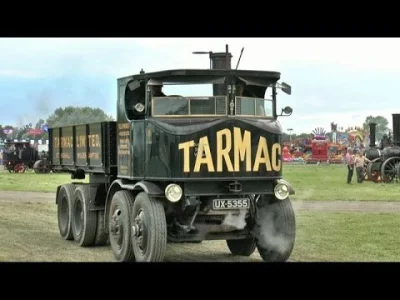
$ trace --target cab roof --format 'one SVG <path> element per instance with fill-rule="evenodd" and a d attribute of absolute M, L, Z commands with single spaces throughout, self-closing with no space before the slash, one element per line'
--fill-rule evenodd
<path fill-rule="evenodd" d="M 279 80 L 281 75 L 280 72 L 270 71 L 248 70 L 222 69 L 175 69 L 173 70 L 167 70 L 155 72 L 145 73 L 119 78 L 118 81 L 119 85 L 127 84 L 130 81 L 135 80 L 142 81 L 142 80 L 146 81 L 150 79 L 156 79 L 160 81 L 164 84 L 187 84 L 206 83 L 217 84 L 224 83 L 227 77 L 238 78 L 249 84 L 265 86 L 269 86 L 270 84 Z"/>

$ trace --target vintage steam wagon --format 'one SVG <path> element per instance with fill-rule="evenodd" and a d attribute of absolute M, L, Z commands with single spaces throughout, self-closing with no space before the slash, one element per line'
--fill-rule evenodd
<path fill-rule="evenodd" d="M 5 141 L 4 146 L 5 146 L 3 154 L 3 161 L 4 169 L 8 170 L 9 172 L 22 173 L 26 171 L 26 169 L 31 168 L 36 159 L 38 155 L 37 151 L 31 146 L 29 142 L 21 141 Z"/>
<path fill-rule="evenodd" d="M 235 255 L 250 256 L 257 248 L 264 261 L 286 261 L 290 256 L 296 239 L 295 216 L 289 196 L 295 192 L 288 182 L 282 179 L 281 127 L 277 117 L 292 114 L 292 109 L 286 106 L 278 115 L 277 102 L 277 88 L 291 95 L 291 87 L 285 83 L 279 84 L 280 72 L 231 69 L 231 52 L 210 53 L 212 69 L 181 69 L 139 74 L 118 79 L 117 121 L 49 128 L 51 168 L 64 172 L 71 172 L 71 179 L 82 179 L 89 174 L 89 183 L 73 182 L 58 187 L 56 195 L 59 230 L 65 240 L 74 240 L 82 247 L 109 243 L 117 261 L 163 261 L 168 242 L 199 242 L 205 240 L 226 240 L 228 249 Z M 162 95 L 160 85 L 198 85 L 213 84 L 213 95 L 200 96 Z"/>
<path fill-rule="evenodd" d="M 35 173 L 49 173 L 52 171 L 49 162 L 49 154 L 47 153 L 40 153 L 38 158 L 33 165 L 33 169 Z"/>
<path fill-rule="evenodd" d="M 39 166 L 38 162 L 44 161 L 44 158 L 41 153 L 39 153 L 37 149 L 31 145 L 29 141 L 17 141 L 7 140 L 4 144 L 3 161 L 4 169 L 8 170 L 11 173 L 24 173 L 28 169 L 33 169 L 37 173 L 46 173 L 50 172 L 49 164 L 44 164 Z"/>
<path fill-rule="evenodd" d="M 375 146 L 376 123 L 370 123 L 370 147 L 368 151 L 366 151 L 365 156 L 372 161 L 366 165 L 366 173 L 367 179 L 377 183 L 378 182 L 384 182 L 389 183 L 398 182 L 400 177 L 400 114 L 392 114 L 393 118 L 393 139 L 389 136 L 382 141 L 380 147 Z"/>

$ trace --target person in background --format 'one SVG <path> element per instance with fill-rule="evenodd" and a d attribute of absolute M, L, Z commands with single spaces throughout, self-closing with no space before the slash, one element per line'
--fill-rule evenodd
<path fill-rule="evenodd" d="M 364 156 L 364 151 L 362 150 L 361 149 L 359 153 L 355 158 L 355 165 L 357 177 L 357 181 L 358 183 L 362 183 L 364 180 L 365 175 L 364 172 L 365 171 L 364 168 L 365 162 L 370 162 L 370 160 Z"/>
<path fill-rule="evenodd" d="M 163 93 L 162 88 L 163 90 L 163 84 L 159 81 L 154 80 L 150 80 L 148 84 L 150 86 L 151 90 L 151 96 L 154 97 L 163 97 L 167 96 Z"/>
<path fill-rule="evenodd" d="M 150 79 L 152 80 L 149 80 L 148 85 L 150 88 L 151 97 L 150 98 L 148 104 L 148 108 L 151 113 L 152 111 L 151 106 L 152 108 L 152 103 L 153 97 L 163 97 L 167 96 L 163 93 L 162 88 L 163 90 L 163 85 L 160 81 L 154 80 Z"/>
<path fill-rule="evenodd" d="M 254 103 L 250 103 L 248 102 L 242 103 L 242 112 L 248 111 L 250 115 L 254 115 L 254 114 L 262 116 L 266 116 L 266 113 L 263 101 L 259 101 L 258 105 L 257 110 L 258 111 L 254 112 Z M 242 97 L 257 98 L 258 98 L 250 89 L 246 88 L 246 86 L 244 82 L 238 81 L 235 86 L 236 90 L 236 96 Z"/>
<path fill-rule="evenodd" d="M 349 148 L 347 154 L 346 153 L 345 159 L 347 166 L 348 170 L 347 179 L 347 183 L 350 184 L 351 184 L 352 179 L 354 171 L 354 167 L 355 159 L 352 149 Z"/>

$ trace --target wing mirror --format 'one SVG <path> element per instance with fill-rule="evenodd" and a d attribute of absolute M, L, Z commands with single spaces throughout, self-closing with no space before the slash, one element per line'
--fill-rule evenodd
<path fill-rule="evenodd" d="M 286 107 L 282 109 L 280 116 L 290 116 L 292 114 L 293 110 L 290 106 L 286 106 Z"/>
<path fill-rule="evenodd" d="M 281 86 L 282 91 L 289 95 L 291 95 L 291 86 L 287 84 L 284 81 L 283 83 L 282 81 Z"/>

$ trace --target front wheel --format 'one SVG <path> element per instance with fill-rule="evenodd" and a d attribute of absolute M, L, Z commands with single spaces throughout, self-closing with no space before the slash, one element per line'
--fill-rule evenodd
<path fill-rule="evenodd" d="M 227 245 L 230 251 L 233 255 L 242 256 L 248 256 L 252 255 L 256 248 L 256 242 L 255 238 L 246 238 L 248 239 L 243 239 L 227 240 Z"/>
<path fill-rule="evenodd" d="M 145 192 L 141 192 L 137 196 L 133 205 L 131 217 L 132 231 L 132 246 L 136 261 L 139 262 L 159 262 L 163 261 L 166 252 L 167 240 L 167 228 L 165 212 L 162 203 L 158 200 L 149 196 Z"/>
<path fill-rule="evenodd" d="M 296 227 L 295 216 L 291 202 L 289 198 L 282 200 L 272 199 L 265 196 L 261 196 L 260 200 L 257 204 L 257 212 L 255 220 L 255 229 L 254 234 L 256 238 L 256 243 L 258 251 L 263 260 L 267 262 L 284 262 L 288 260 L 294 248 L 296 233 Z"/>
<path fill-rule="evenodd" d="M 131 241 L 131 211 L 134 200 L 134 198 L 130 191 L 122 190 L 116 192 L 113 197 L 111 201 L 109 216 L 109 237 L 111 248 L 117 261 L 120 262 L 127 262 L 134 261 L 134 255 L 132 250 Z"/>

